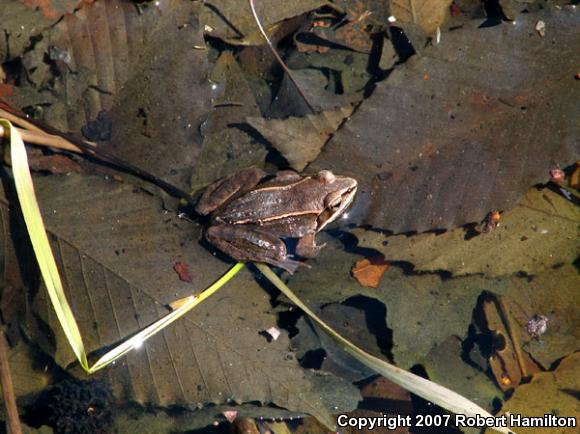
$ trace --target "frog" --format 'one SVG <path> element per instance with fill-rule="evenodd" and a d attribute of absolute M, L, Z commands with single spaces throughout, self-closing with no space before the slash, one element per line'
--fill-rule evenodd
<path fill-rule="evenodd" d="M 322 170 L 315 174 L 306 175 L 290 170 L 279 171 L 270 179 L 262 169 L 250 167 L 219 180 L 209 186 L 202 195 L 195 208 L 196 212 L 203 216 L 209 216 L 210 222 L 204 233 L 205 239 L 211 244 L 234 259 L 243 262 L 254 262 L 265 263 L 276 266 L 293 274 L 299 266 L 307 264 L 291 258 L 284 239 L 297 239 L 296 254 L 304 258 L 316 257 L 325 244 L 317 245 L 315 239 L 316 234 L 343 215 L 353 201 L 358 187 L 357 181 L 352 177 L 336 175 L 331 170 Z"/>

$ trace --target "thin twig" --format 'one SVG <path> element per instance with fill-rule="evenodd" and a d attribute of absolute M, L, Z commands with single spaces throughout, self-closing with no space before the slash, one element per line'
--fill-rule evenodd
<path fill-rule="evenodd" d="M 256 12 L 253 0 L 248 0 L 254 18 L 258 28 L 261 34 L 265 40 L 274 57 L 286 73 L 292 82 L 303 99 L 310 110 L 315 114 L 315 110 L 312 104 L 311 104 L 294 77 L 292 73 L 278 53 L 262 26 L 258 16 Z"/>
<path fill-rule="evenodd" d="M 7 415 L 8 432 L 11 434 L 22 434 L 22 430 L 20 424 L 16 402 L 8 359 L 7 352 L 8 344 L 3 330 L 0 329 L 0 380 L 2 388 L 2 392 Z"/>

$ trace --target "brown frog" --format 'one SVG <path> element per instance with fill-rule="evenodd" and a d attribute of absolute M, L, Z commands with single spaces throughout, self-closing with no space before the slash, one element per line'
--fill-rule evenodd
<path fill-rule="evenodd" d="M 272 179 L 264 181 L 265 173 L 259 169 L 252 168 L 244 170 L 222 179 L 209 186 L 201 198 L 196 208 L 197 213 L 204 215 L 211 214 L 211 225 L 205 232 L 206 239 L 212 244 L 238 261 L 249 261 L 269 263 L 293 273 L 302 262 L 289 259 L 283 238 L 295 238 L 299 240 L 296 249 L 297 254 L 304 257 L 315 257 L 324 245 L 316 245 L 314 236 L 328 224 L 338 218 L 352 202 L 357 189 L 357 181 L 353 178 L 335 175 L 330 171 L 324 170 L 314 175 L 301 175 L 292 171 L 281 171 Z"/>

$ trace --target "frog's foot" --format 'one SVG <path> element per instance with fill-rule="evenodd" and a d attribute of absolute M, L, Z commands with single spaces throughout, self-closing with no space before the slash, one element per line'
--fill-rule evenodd
<path fill-rule="evenodd" d="M 296 249 L 296 253 L 301 256 L 307 258 L 313 258 L 317 256 L 322 248 L 326 247 L 326 243 L 320 245 L 316 245 L 315 240 L 315 233 L 312 233 L 300 238 L 297 244 Z"/>
<path fill-rule="evenodd" d="M 265 262 L 285 270 L 291 274 L 293 274 L 299 266 L 308 267 L 306 268 L 311 268 L 311 266 L 303 262 L 293 260 L 286 258 L 282 260 L 277 260 L 271 259 L 273 260 L 266 259 L 262 261 Z"/>

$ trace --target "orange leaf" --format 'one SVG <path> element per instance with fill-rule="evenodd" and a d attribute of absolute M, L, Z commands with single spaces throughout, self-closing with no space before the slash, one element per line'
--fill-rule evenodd
<path fill-rule="evenodd" d="M 187 264 L 180 262 L 176 262 L 173 268 L 179 276 L 179 279 L 182 281 L 191 283 L 193 279 Z"/>
<path fill-rule="evenodd" d="M 356 263 L 352 270 L 352 274 L 353 276 L 361 286 L 377 288 L 383 275 L 389 268 L 389 263 L 379 256 L 368 259 L 364 259 L 356 262 Z"/>

